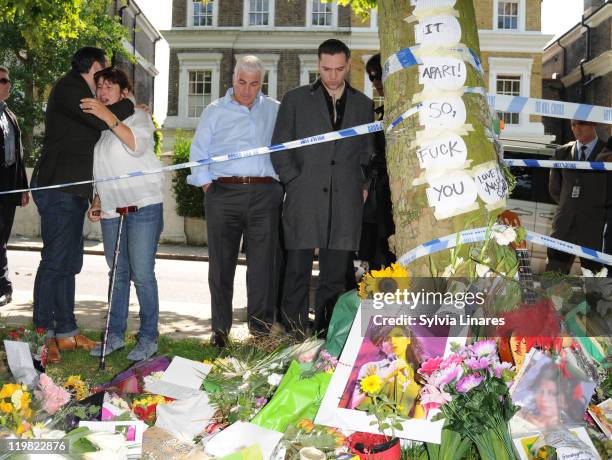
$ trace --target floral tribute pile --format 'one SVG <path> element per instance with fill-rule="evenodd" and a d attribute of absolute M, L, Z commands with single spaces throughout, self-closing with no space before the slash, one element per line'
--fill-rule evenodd
<path fill-rule="evenodd" d="M 71 458 L 100 459 L 215 459 L 236 460 L 411 459 L 422 460 L 574 458 L 583 459 L 612 458 L 612 381 L 609 370 L 609 338 L 583 333 L 589 325 L 581 317 L 589 306 L 582 304 L 568 312 L 562 309 L 579 290 L 574 283 L 543 283 L 536 295 L 546 300 L 519 312 L 522 291 L 500 280 L 511 280 L 519 269 L 510 244 L 521 239 L 521 231 L 492 224 L 486 242 L 453 248 L 448 263 L 430 269 L 450 292 L 477 290 L 483 280 L 494 282 L 485 306 L 502 315 L 512 327 L 501 329 L 471 328 L 467 338 L 457 343 L 447 336 L 447 351 L 429 352 L 424 339 L 406 326 L 387 326 L 373 330 L 372 335 L 359 333 L 363 361 L 345 362 L 358 312 L 375 294 L 416 289 L 418 280 L 398 264 L 365 274 L 359 290 L 343 295 L 336 305 L 326 340 L 310 338 L 302 342 L 259 342 L 231 343 L 213 360 L 198 362 L 170 356 L 158 356 L 134 365 L 108 382 L 90 386 L 77 374 L 54 380 L 41 370 L 30 387 L 10 376 L 5 361 L 0 359 L 0 377 L 0 436 L 4 441 L 59 440 L 69 448 Z M 6 340 L 28 341 L 33 358 L 44 368 L 44 332 L 22 328 L 5 332 Z M 347 369 L 352 375 L 341 390 L 342 396 L 332 402 L 342 416 L 317 423 L 339 375 Z M 435 426 L 441 430 L 440 443 L 418 441 L 409 427 Z M 181 359 L 193 371 L 183 380 L 197 383 L 181 388 L 182 380 L 168 380 L 173 363 Z M 524 310 L 537 324 L 521 335 L 515 328 L 525 321 Z M 347 428 L 346 419 L 365 420 L 358 428 Z M 20 458 L 12 451 L 4 449 L 0 458 Z M 605 312 L 605 304 L 599 303 L 596 310 Z"/>

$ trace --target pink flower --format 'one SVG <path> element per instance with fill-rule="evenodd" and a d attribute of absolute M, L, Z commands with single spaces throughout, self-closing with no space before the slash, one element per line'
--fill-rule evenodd
<path fill-rule="evenodd" d="M 418 372 L 424 375 L 431 375 L 440 368 L 440 364 L 442 363 L 443 359 L 442 357 L 434 357 L 436 358 L 431 358 L 424 362 L 419 369 Z"/>
<path fill-rule="evenodd" d="M 474 357 L 467 359 L 465 362 L 469 369 L 476 370 L 480 370 L 488 368 L 491 363 L 492 365 L 492 359 L 486 356 L 480 358 Z"/>
<path fill-rule="evenodd" d="M 507 362 L 497 362 L 499 363 L 495 363 L 493 370 L 493 375 L 498 378 L 503 378 L 503 374 L 504 370 L 508 370 L 511 371 L 513 367 L 511 363 Z"/>
<path fill-rule="evenodd" d="M 427 414 L 431 410 L 436 409 L 440 407 L 446 403 L 451 401 L 451 395 L 446 392 L 440 390 L 434 386 L 427 384 L 421 389 L 420 396 L 420 402 Z"/>
<path fill-rule="evenodd" d="M 71 397 L 69 392 L 63 388 L 54 384 L 53 380 L 45 374 L 43 372 L 40 377 L 38 384 L 39 389 L 35 393 L 38 399 L 42 399 L 42 409 L 50 415 L 54 414 L 62 407 L 69 402 Z"/>
<path fill-rule="evenodd" d="M 263 397 L 256 397 L 255 400 L 255 406 L 256 408 L 260 408 L 264 406 L 267 402 L 268 401 L 267 398 Z"/>
<path fill-rule="evenodd" d="M 470 347 L 473 353 L 480 357 L 488 355 L 496 355 L 497 351 L 497 345 L 495 340 L 483 340 L 475 343 Z"/>
<path fill-rule="evenodd" d="M 439 388 L 442 388 L 446 385 L 456 380 L 461 376 L 463 371 L 461 366 L 457 364 L 453 364 L 441 369 L 433 374 L 430 383 L 431 383 Z"/>
<path fill-rule="evenodd" d="M 471 374 L 464 377 L 457 382 L 456 386 L 456 390 L 461 393 L 466 393 L 479 385 L 484 379 L 484 377 L 476 374 Z"/>
<path fill-rule="evenodd" d="M 442 369 L 451 365 L 459 365 L 463 362 L 464 358 L 461 355 L 454 353 L 444 359 L 440 364 L 440 368 L 442 368 Z"/>

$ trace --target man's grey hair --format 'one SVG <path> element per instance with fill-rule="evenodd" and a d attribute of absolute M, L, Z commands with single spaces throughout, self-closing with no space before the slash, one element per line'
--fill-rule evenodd
<path fill-rule="evenodd" d="M 0 65 L 0 72 L 7 73 L 5 74 L 10 74 L 9 69 L 7 67 Z"/>
<path fill-rule="evenodd" d="M 239 58 L 236 63 L 233 75 L 233 79 L 237 78 L 240 71 L 244 71 L 252 73 L 260 72 L 260 81 L 263 81 L 265 70 L 263 63 L 259 58 L 253 55 L 247 55 Z"/>

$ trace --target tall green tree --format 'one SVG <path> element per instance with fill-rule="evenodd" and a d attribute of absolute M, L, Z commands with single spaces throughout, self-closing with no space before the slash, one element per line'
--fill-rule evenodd
<path fill-rule="evenodd" d="M 406 121 L 387 136 L 387 163 L 390 180 L 396 233 L 392 241 L 396 254 L 400 255 L 424 242 L 470 228 L 486 226 L 499 210 L 488 211 L 482 201 L 478 200 L 479 208 L 471 212 L 440 220 L 435 217 L 433 208 L 429 206 L 426 195 L 426 185 L 413 185 L 413 180 L 423 172 L 418 162 L 414 143 L 417 130 L 421 129 L 418 115 Z M 378 7 L 378 26 L 382 62 L 398 51 L 415 45 L 415 21 L 407 21 L 415 9 L 410 0 L 340 0 L 340 4 L 348 4 L 359 13 L 366 14 L 370 8 Z M 468 148 L 468 158 L 473 166 L 490 161 L 499 161 L 493 144 L 485 132 L 491 125 L 490 111 L 485 97 L 477 95 L 463 95 L 467 111 L 467 122 L 475 129 L 463 138 Z M 424 89 L 419 83 L 417 66 L 391 74 L 384 83 L 385 97 L 385 120 L 387 124 L 414 105 L 413 96 Z M 473 0 L 457 0 L 454 7 L 457 11 L 462 33 L 461 42 L 480 56 L 480 48 Z M 432 269 L 441 271 L 449 262 L 448 252 L 443 252 L 429 259 L 417 259 L 411 268 L 413 273 L 426 276 L 437 275 Z M 468 74 L 465 86 L 486 88 L 484 77 L 471 66 L 467 64 Z"/>
<path fill-rule="evenodd" d="M 121 43 L 127 33 L 116 17 L 110 16 L 112 0 L 0 0 L 0 63 L 9 66 L 13 83 L 12 97 L 8 102 L 18 117 L 22 131 L 26 158 L 33 159 L 37 154 L 40 142 L 46 97 L 51 86 L 58 78 L 69 70 L 71 57 L 76 50 L 83 46 L 96 46 L 104 48 L 110 57 L 116 53 L 128 55 Z"/>

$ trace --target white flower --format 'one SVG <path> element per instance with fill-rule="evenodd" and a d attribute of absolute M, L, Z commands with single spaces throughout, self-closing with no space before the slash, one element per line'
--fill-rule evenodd
<path fill-rule="evenodd" d="M 441 275 L 441 277 L 446 277 L 446 278 L 450 277 L 454 275 L 458 267 L 462 265 L 464 263 L 464 259 L 462 257 L 458 257 L 455 261 L 455 263 L 451 264 L 446 267 Z"/>
<path fill-rule="evenodd" d="M 42 424 L 34 424 L 32 427 L 32 433 L 34 438 L 38 439 L 42 438 L 47 439 L 59 439 L 63 438 L 66 434 L 63 430 L 50 430 Z"/>
<path fill-rule="evenodd" d="M 23 392 L 20 388 L 13 393 L 11 397 L 11 401 L 15 409 L 18 410 L 21 408 L 21 400 L 23 393 Z"/>
<path fill-rule="evenodd" d="M 93 432 L 85 436 L 87 440 L 88 440 L 98 448 L 107 453 L 114 453 L 126 455 L 127 453 L 126 441 L 123 435 L 121 434 L 109 432 L 103 432 L 99 431 L 97 432 Z M 116 457 L 120 459 L 125 457 Z"/>
<path fill-rule="evenodd" d="M 492 236 L 495 240 L 500 246 L 506 246 L 515 241 L 517 236 L 516 232 L 514 228 L 509 226 L 495 226 L 492 230 Z"/>
<path fill-rule="evenodd" d="M 603 267 L 600 271 L 595 274 L 590 270 L 583 267 L 581 267 L 583 277 L 591 277 L 602 278 L 606 278 L 608 273 L 606 267 Z"/>
<path fill-rule="evenodd" d="M 246 371 L 243 375 L 243 380 L 249 380 L 252 374 L 251 371 Z"/>
<path fill-rule="evenodd" d="M 267 381 L 268 384 L 275 387 L 279 385 L 283 377 L 283 375 L 274 373 L 270 375 L 269 374 Z"/>
<path fill-rule="evenodd" d="M 111 451 L 105 450 L 97 451 L 84 453 L 81 458 L 85 460 L 127 460 L 127 453 L 119 453 Z"/>
<path fill-rule="evenodd" d="M 563 306 L 563 298 L 559 296 L 553 295 L 550 298 L 550 299 L 553 304 L 553 305 L 556 310 L 561 310 L 561 309 Z"/>
<path fill-rule="evenodd" d="M 476 273 L 478 277 L 487 277 L 491 275 L 492 273 L 489 266 L 483 264 L 477 263 L 476 266 Z"/>
<path fill-rule="evenodd" d="M 244 391 L 244 390 L 248 389 L 249 385 L 249 383 L 247 382 L 245 382 L 238 386 L 238 390 Z"/>

